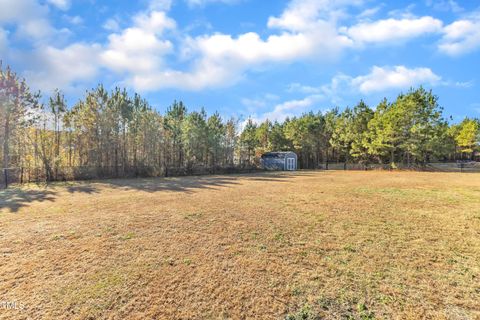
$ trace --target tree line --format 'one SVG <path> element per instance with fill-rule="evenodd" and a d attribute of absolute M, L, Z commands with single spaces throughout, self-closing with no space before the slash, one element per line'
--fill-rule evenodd
<path fill-rule="evenodd" d="M 316 168 L 330 162 L 337 162 L 371 164 L 389 164 L 394 168 L 398 165 L 423 165 L 431 161 L 474 160 L 480 150 L 480 119 L 466 118 L 460 123 L 450 125 L 443 115 L 443 110 L 438 103 L 438 97 L 421 87 L 401 94 L 392 103 L 384 99 L 373 109 L 361 101 L 352 108 L 347 107 L 342 112 L 336 107 L 327 112 L 309 113 L 286 120 L 282 123 L 267 121 L 257 124 L 250 119 L 240 137 L 240 144 L 251 158 L 270 150 L 292 150 L 298 153 L 301 168 Z"/>
<path fill-rule="evenodd" d="M 293 151 L 298 154 L 300 168 L 318 168 L 329 162 L 364 163 L 384 163 L 394 167 L 399 164 L 421 164 L 441 160 L 474 159 L 480 148 L 480 119 L 466 118 L 460 123 L 452 124 L 445 118 L 437 96 L 421 87 L 401 94 L 393 101 L 383 100 L 374 109 L 362 101 L 352 108 L 334 108 L 326 112 L 311 112 L 279 122 L 266 120 L 259 123 L 250 118 L 242 124 L 236 118 L 224 119 L 216 112 L 208 116 L 204 109 L 190 112 L 181 101 L 175 101 L 163 115 L 138 94 L 129 94 L 126 89 L 116 88 L 110 91 L 100 85 L 86 92 L 84 97 L 72 106 L 68 106 L 61 91 L 57 91 L 44 103 L 39 93 L 32 92 L 24 80 L 9 68 L 0 65 L 0 151 L 3 167 L 42 168 L 47 179 L 54 179 L 58 171 L 65 167 L 93 167 L 112 171 L 120 177 L 127 171 L 153 170 L 153 174 L 164 174 L 170 168 L 218 167 L 257 166 L 262 153 L 270 151 Z"/>

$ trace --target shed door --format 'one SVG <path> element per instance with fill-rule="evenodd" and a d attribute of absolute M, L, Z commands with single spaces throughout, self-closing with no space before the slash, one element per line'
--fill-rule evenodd
<path fill-rule="evenodd" d="M 291 171 L 295 170 L 295 159 L 293 158 L 287 158 L 287 170 Z"/>

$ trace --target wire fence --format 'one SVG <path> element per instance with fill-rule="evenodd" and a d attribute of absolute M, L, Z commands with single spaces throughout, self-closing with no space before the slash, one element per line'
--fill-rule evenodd
<path fill-rule="evenodd" d="M 96 166 L 76 166 L 74 167 L 60 167 L 48 169 L 39 167 L 23 167 L 5 168 L 1 170 L 0 179 L 0 188 L 6 188 L 13 184 L 36 183 L 59 181 L 70 181 L 93 180 L 112 179 L 131 178 L 164 177 L 186 176 L 220 174 L 247 173 L 251 173 L 262 170 L 254 166 L 216 166 L 208 167 L 204 166 L 182 167 L 164 167 L 142 166 L 129 167 L 119 166 L 104 166 L 100 167 Z"/>
<path fill-rule="evenodd" d="M 49 169 L 37 167 L 25 167 L 5 168 L 1 170 L 0 179 L 0 188 L 6 188 L 13 184 L 36 183 L 55 181 L 99 180 L 106 179 L 129 178 L 160 177 L 168 177 L 219 174 L 250 173 L 264 171 L 261 167 L 253 166 L 218 166 L 208 167 L 204 166 L 182 167 L 162 167 L 140 166 L 131 167 L 117 166 L 104 166 L 100 167 L 94 166 L 77 166 L 73 167 L 60 167 Z M 442 162 L 423 164 L 396 164 L 394 167 L 389 164 L 362 164 L 338 162 L 332 163 L 324 163 L 317 168 L 323 170 L 402 170 L 421 171 L 444 172 L 473 172 L 480 173 L 480 162 L 466 161 L 459 161 L 455 162 Z"/>
<path fill-rule="evenodd" d="M 410 164 L 396 163 L 395 165 L 387 164 L 368 164 L 337 162 L 320 165 L 320 169 L 329 170 L 400 170 L 421 171 L 444 172 L 476 172 L 480 173 L 480 162 L 470 161 L 457 161 L 455 162 L 434 162 L 423 164 Z"/>
<path fill-rule="evenodd" d="M 316 166 L 314 170 L 336 170 L 334 171 L 342 170 L 361 171 L 380 170 L 393 171 L 391 170 L 404 171 L 445 172 L 465 172 L 480 173 L 480 162 L 468 161 L 459 161 L 457 162 L 439 162 L 420 164 L 410 164 L 396 163 L 393 165 L 389 163 L 384 164 L 360 163 L 331 162 L 327 163 L 322 163 Z"/>

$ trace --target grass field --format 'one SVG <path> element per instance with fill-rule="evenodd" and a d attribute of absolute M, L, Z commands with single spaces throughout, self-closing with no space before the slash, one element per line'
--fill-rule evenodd
<path fill-rule="evenodd" d="M 393 172 L 300 172 L 288 173 L 134 180 L 114 180 L 95 183 L 58 184 L 47 187 L 34 186 L 0 191 L 0 302 L 15 301 L 21 306 L 18 310 L 0 309 L 0 318 L 11 319 L 127 319 L 315 319 L 319 318 L 384 319 L 480 319 L 480 174 Z"/>

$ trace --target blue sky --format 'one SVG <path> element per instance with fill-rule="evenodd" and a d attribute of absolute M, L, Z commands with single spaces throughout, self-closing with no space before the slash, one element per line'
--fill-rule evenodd
<path fill-rule="evenodd" d="M 217 110 L 224 116 L 246 117 L 250 115 L 259 121 L 264 119 L 279 120 L 308 111 L 327 110 L 334 106 L 352 106 L 362 98 L 373 107 L 384 97 L 391 98 L 413 86 L 423 85 L 434 90 L 446 112 L 457 121 L 467 116 L 480 117 L 480 1 L 433 0 L 415 1 L 335 0 L 157 0 L 125 1 L 79 0 L 0 0 L 0 58 L 27 79 L 31 87 L 41 90 L 47 94 L 57 87 L 64 91 L 70 104 L 74 103 L 89 89 L 102 82 L 109 88 L 124 86 L 145 96 L 162 113 L 174 99 L 185 101 L 191 111 L 204 107 L 210 112 Z"/>

